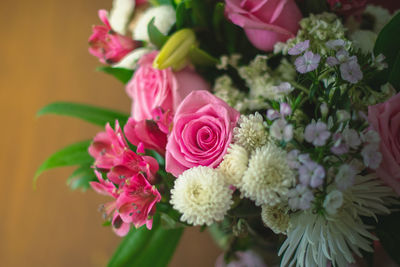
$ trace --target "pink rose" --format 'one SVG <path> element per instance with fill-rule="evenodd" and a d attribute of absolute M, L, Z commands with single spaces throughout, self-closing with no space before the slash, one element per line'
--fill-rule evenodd
<path fill-rule="evenodd" d="M 257 48 L 261 50 L 268 51 L 273 50 L 274 44 L 278 42 L 285 42 L 287 39 L 295 37 L 299 26 L 298 22 L 302 19 L 302 15 L 294 0 L 225 0 L 226 4 L 226 8 L 225 11 L 229 19 L 235 24 L 243 28 L 250 42 Z"/>
<path fill-rule="evenodd" d="M 111 26 L 107 17 L 107 10 L 99 10 L 99 16 L 102 21 L 105 25 L 98 25 L 93 27 L 93 32 L 89 39 L 89 46 L 90 44 L 89 52 L 93 55 L 99 58 L 100 62 L 107 64 L 112 64 L 118 62 L 130 52 L 138 47 L 140 43 L 120 34 L 119 34 L 112 30 Z"/>
<path fill-rule="evenodd" d="M 232 139 L 232 132 L 240 116 L 239 112 L 229 106 L 223 101 L 207 91 L 194 91 L 185 98 L 177 109 L 173 122 L 173 128 L 168 140 L 166 151 L 166 170 L 177 177 L 185 170 L 200 165 L 202 166 L 217 167 L 222 160 L 225 153 Z"/>
<path fill-rule="evenodd" d="M 152 118 L 152 112 L 157 108 L 161 108 L 166 112 L 170 111 L 173 113 L 184 98 L 191 92 L 195 90 L 209 90 L 209 85 L 192 69 L 188 67 L 178 72 L 174 72 L 169 68 L 162 70 L 153 68 L 153 62 L 158 53 L 157 51 L 144 55 L 138 62 L 139 66 L 130 82 L 128 84 L 126 88 L 127 94 L 133 99 L 132 110 L 132 116 L 135 121 L 139 121 Z"/>
<path fill-rule="evenodd" d="M 378 132 L 381 138 L 380 151 L 382 154 L 382 162 L 377 170 L 377 174 L 400 195 L 400 93 L 387 100 L 386 102 L 369 107 L 368 112 L 368 119 L 374 130 Z"/>

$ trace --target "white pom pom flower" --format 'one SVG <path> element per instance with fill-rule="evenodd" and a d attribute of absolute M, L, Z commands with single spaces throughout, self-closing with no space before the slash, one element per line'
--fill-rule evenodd
<path fill-rule="evenodd" d="M 236 143 L 244 147 L 250 152 L 254 150 L 258 147 L 260 147 L 266 144 L 268 140 L 268 135 L 265 129 L 264 125 L 263 118 L 260 114 L 256 112 L 253 116 L 253 114 L 247 115 L 249 116 L 243 115 L 241 116 L 238 123 L 239 127 L 234 128 L 234 138 Z"/>
<path fill-rule="evenodd" d="M 235 144 L 231 144 L 227 151 L 227 154 L 225 154 L 224 159 L 220 165 L 218 169 L 223 173 L 228 184 L 238 186 L 248 165 L 249 155 L 245 148 L 239 145 Z"/>
<path fill-rule="evenodd" d="M 249 162 L 249 166 L 244 175 L 239 187 L 244 196 L 249 198 L 254 201 L 255 201 L 256 205 L 267 205 L 274 206 L 287 199 L 288 190 L 295 184 L 295 176 L 288 164 L 287 159 L 287 153 L 272 143 L 270 143 L 258 149 L 252 154 Z"/>
<path fill-rule="evenodd" d="M 175 209 L 182 213 L 181 220 L 194 225 L 210 225 L 215 222 L 223 219 L 233 202 L 232 199 L 232 191 L 226 183 L 223 174 L 215 169 L 203 166 L 199 166 L 187 170 L 176 179 L 174 187 L 171 191 L 171 203 Z"/>

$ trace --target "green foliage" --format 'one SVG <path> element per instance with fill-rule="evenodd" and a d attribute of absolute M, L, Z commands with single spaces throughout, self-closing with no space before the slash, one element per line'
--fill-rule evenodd
<path fill-rule="evenodd" d="M 36 172 L 33 180 L 34 188 L 35 188 L 38 177 L 45 171 L 53 168 L 60 167 L 77 165 L 84 164 L 90 164 L 94 159 L 89 155 L 87 150 L 91 143 L 90 139 L 89 141 L 85 141 L 73 144 L 66 147 L 55 153 L 48 158 L 39 168 Z"/>
<path fill-rule="evenodd" d="M 196 65 L 205 66 L 213 66 L 218 63 L 218 60 L 210 55 L 206 52 L 197 47 L 192 47 L 189 52 L 189 57 L 191 62 Z"/>
<path fill-rule="evenodd" d="M 165 229 L 161 227 L 161 222 L 159 216 L 155 216 L 154 219 L 152 230 L 147 230 L 145 225 L 138 229 L 131 229 L 127 236 L 126 236 L 117 249 L 110 261 L 107 267 L 118 267 L 123 266 L 140 267 L 144 266 L 161 267 L 167 266 L 174 252 L 183 232 L 184 228 L 170 229 Z"/>
<path fill-rule="evenodd" d="M 400 233 L 399 229 L 400 221 L 400 212 L 398 211 L 386 216 L 382 216 L 379 218 L 379 222 L 376 226 L 376 233 L 381 243 L 386 251 L 392 258 L 397 264 L 400 264 L 400 256 L 398 247 L 400 243 Z"/>
<path fill-rule="evenodd" d="M 155 18 L 152 18 L 148 25 L 148 33 L 151 43 L 155 45 L 156 47 L 160 49 L 168 39 L 168 36 L 162 34 L 154 24 Z"/>
<path fill-rule="evenodd" d="M 379 78 L 381 85 L 387 81 L 391 83 L 399 92 L 400 88 L 400 12 L 391 19 L 391 20 L 382 30 L 379 34 L 375 44 L 374 51 L 375 55 L 383 54 L 386 58 L 385 60 L 388 64 L 388 68 L 383 71 Z"/>
<path fill-rule="evenodd" d="M 190 8 L 188 8 L 190 3 L 191 2 L 185 1 L 183 1 L 177 5 L 176 12 L 176 26 L 177 30 L 187 27 L 191 27 L 192 24 Z"/>
<path fill-rule="evenodd" d="M 134 72 L 134 70 L 117 67 L 106 66 L 103 66 L 99 67 L 95 70 L 100 71 L 109 74 L 113 76 L 123 83 L 126 84 L 127 84 L 132 77 Z"/>
<path fill-rule="evenodd" d="M 71 174 L 67 180 L 67 185 L 69 185 L 72 190 L 81 189 L 82 191 L 86 191 L 90 186 L 90 182 L 92 181 L 96 181 L 97 179 L 94 173 L 94 171 L 91 167 L 91 164 L 82 164 Z"/>
<path fill-rule="evenodd" d="M 68 116 L 75 117 L 103 127 L 109 122 L 112 124 L 117 120 L 123 125 L 125 124 L 128 119 L 129 115 L 121 113 L 120 112 L 97 107 L 81 104 L 66 102 L 56 102 L 48 105 L 44 107 L 38 111 L 37 116 L 52 114 Z"/>

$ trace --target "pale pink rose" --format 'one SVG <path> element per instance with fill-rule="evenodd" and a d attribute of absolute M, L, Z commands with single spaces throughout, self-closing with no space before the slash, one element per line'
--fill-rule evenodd
<path fill-rule="evenodd" d="M 221 161 L 232 139 L 233 134 L 232 132 L 240 116 L 239 112 L 232 108 L 222 100 L 213 95 L 207 91 L 194 91 L 185 98 L 177 109 L 173 122 L 173 128 L 168 140 L 166 151 L 166 170 L 177 177 L 185 170 L 200 165 L 202 166 L 217 167 Z"/>
<path fill-rule="evenodd" d="M 273 50 L 274 44 L 278 42 L 284 42 L 288 39 L 294 37 L 297 32 L 302 15 L 294 0 L 225 0 L 226 4 L 225 12 L 229 19 L 235 24 L 243 28 L 250 42 L 257 48 L 261 50 L 268 51 Z"/>
<path fill-rule="evenodd" d="M 105 25 L 97 25 L 93 27 L 93 32 L 89 39 L 89 46 L 90 44 L 89 52 L 93 55 L 99 58 L 100 62 L 107 64 L 112 64 L 118 62 L 130 52 L 135 49 L 140 45 L 140 42 L 135 41 L 130 38 L 117 33 L 112 30 L 111 26 L 107 17 L 107 10 L 99 10 L 99 16 L 102 21 Z"/>
<path fill-rule="evenodd" d="M 380 151 L 382 154 L 382 162 L 377 170 L 377 174 L 400 195 L 400 93 L 383 103 L 368 107 L 368 119 L 373 129 L 379 133 L 381 139 L 380 146 Z"/>
<path fill-rule="evenodd" d="M 145 55 L 138 62 L 139 67 L 136 71 L 133 77 L 126 87 L 127 94 L 133 99 L 132 110 L 132 116 L 134 120 L 139 121 L 146 119 L 151 119 L 153 110 L 157 108 L 161 108 L 166 112 L 170 111 L 173 113 L 182 100 L 191 92 L 195 90 L 209 90 L 210 88 L 203 78 L 196 73 L 191 67 L 187 67 L 178 72 L 173 72 L 171 68 L 161 70 L 153 68 L 153 62 L 159 51 L 155 51 Z"/>

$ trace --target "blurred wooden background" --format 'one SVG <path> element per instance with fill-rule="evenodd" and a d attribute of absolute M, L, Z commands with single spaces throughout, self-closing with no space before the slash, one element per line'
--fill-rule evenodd
<path fill-rule="evenodd" d="M 36 192 L 32 188 L 32 180 L 35 170 L 47 156 L 70 143 L 91 138 L 101 129 L 75 119 L 51 116 L 37 119 L 34 114 L 41 107 L 51 102 L 60 100 L 82 102 L 116 109 L 129 112 L 130 101 L 126 96 L 122 85 L 112 78 L 93 70 L 100 64 L 87 51 L 87 40 L 91 32 L 91 25 L 101 23 L 97 17 L 97 9 L 111 7 L 111 0 L 43 0 L 39 1 L 21 0 L 1 0 L 0 9 L 0 20 L 2 31 L 0 50 L 1 142 L 0 164 L 2 173 L 0 181 L 0 266 L 104 266 L 120 240 L 109 228 L 101 226 L 102 220 L 97 208 L 108 199 L 93 192 L 82 193 L 78 191 L 72 191 L 66 186 L 65 181 L 72 169 L 53 170 L 40 176 Z M 197 228 L 187 230 L 170 266 L 213 266 L 215 259 L 220 252 L 207 233 L 200 234 Z"/>

